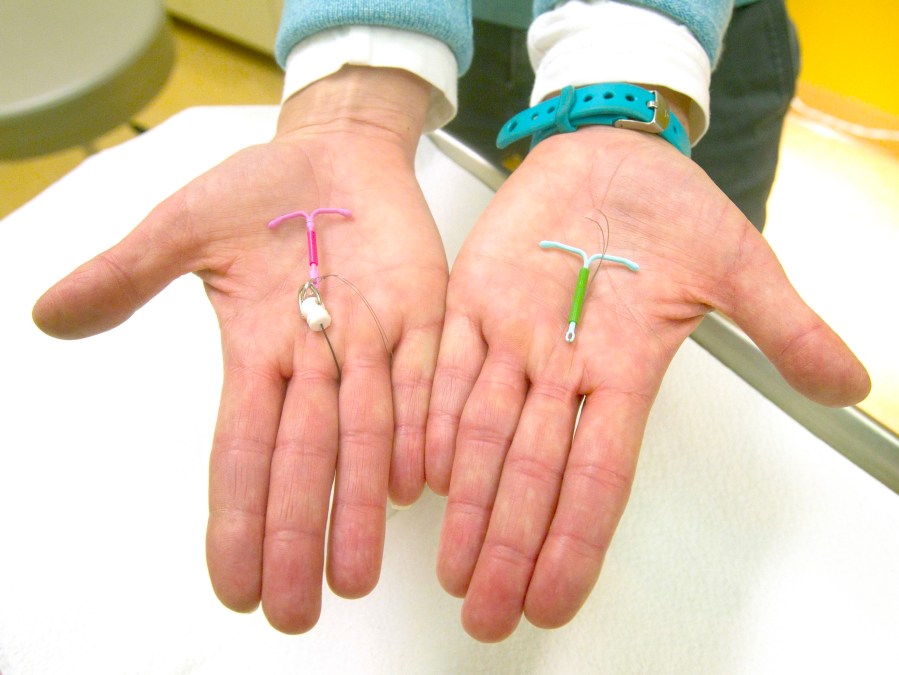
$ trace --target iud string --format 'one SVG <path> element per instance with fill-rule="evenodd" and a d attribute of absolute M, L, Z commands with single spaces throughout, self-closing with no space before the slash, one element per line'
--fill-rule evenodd
<path fill-rule="evenodd" d="M 639 265 L 625 258 L 606 254 L 605 252 L 589 256 L 581 249 L 557 242 L 544 240 L 539 243 L 540 247 L 546 249 L 557 249 L 580 255 L 583 261 L 583 266 L 579 272 L 578 278 L 568 320 L 568 329 L 564 337 L 569 344 L 575 340 L 575 329 L 581 316 L 592 264 L 598 260 L 601 265 L 604 260 L 621 264 L 635 272 L 639 270 Z"/>
<path fill-rule="evenodd" d="M 331 317 L 324 305 L 319 287 L 319 282 L 331 278 L 337 279 L 346 285 L 360 298 L 375 321 L 388 356 L 392 357 L 387 338 L 381 323 L 370 304 L 358 288 L 346 279 L 336 274 L 319 275 L 319 265 L 315 219 L 318 215 L 335 214 L 348 218 L 353 216 L 349 210 L 337 208 L 318 208 L 309 213 L 297 211 L 282 215 L 268 223 L 269 229 L 274 229 L 287 220 L 302 217 L 306 222 L 309 272 L 309 280 L 300 287 L 297 300 L 301 316 L 305 319 L 310 329 L 323 334 L 333 357 L 340 381 L 341 371 L 337 357 L 326 330 L 331 324 Z"/>

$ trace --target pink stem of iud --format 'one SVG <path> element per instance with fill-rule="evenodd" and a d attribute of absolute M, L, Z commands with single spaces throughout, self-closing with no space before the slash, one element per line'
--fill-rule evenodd
<path fill-rule="evenodd" d="M 316 234 L 314 228 L 314 219 L 310 216 L 306 218 L 307 235 L 308 253 L 310 269 L 310 279 L 316 287 L 318 283 L 318 255 L 316 239 Z"/>
<path fill-rule="evenodd" d="M 314 210 L 308 214 L 302 211 L 296 211 L 281 216 L 269 222 L 268 227 L 274 229 L 283 222 L 292 218 L 303 217 L 306 223 L 307 233 L 308 254 L 310 270 L 310 280 L 317 287 L 319 278 L 318 269 L 318 254 L 314 220 L 317 215 L 326 214 L 337 214 L 347 217 L 351 217 L 352 213 L 348 210 L 336 208 L 320 208 Z"/>

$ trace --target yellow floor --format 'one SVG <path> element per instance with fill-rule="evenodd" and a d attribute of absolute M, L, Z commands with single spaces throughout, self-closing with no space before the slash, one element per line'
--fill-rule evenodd
<path fill-rule="evenodd" d="M 783 159 L 770 206 L 770 218 L 766 233 L 795 284 L 822 316 L 834 325 L 867 364 L 874 379 L 874 392 L 860 407 L 894 430 L 899 430 L 899 365 L 894 346 L 899 333 L 896 277 L 891 268 L 856 272 L 844 259 L 821 263 L 820 255 L 809 255 L 809 246 L 824 237 L 839 248 L 841 241 L 859 238 L 859 227 L 866 228 L 862 239 L 873 237 L 875 249 L 897 244 L 892 250 L 899 252 L 899 145 L 894 141 L 875 143 L 856 140 L 795 112 L 788 120 L 783 147 Z M 150 128 L 185 108 L 202 105 L 278 103 L 283 75 L 272 59 L 176 21 L 175 28 L 178 56 L 173 74 L 161 94 L 134 121 Z M 20 206 L 77 165 L 86 154 L 78 148 L 31 160 L 0 162 L 0 218 Z M 95 147 L 106 148 L 131 138 L 135 133 L 125 126 L 99 139 Z M 814 99 L 815 92 L 807 91 L 807 98 Z"/>

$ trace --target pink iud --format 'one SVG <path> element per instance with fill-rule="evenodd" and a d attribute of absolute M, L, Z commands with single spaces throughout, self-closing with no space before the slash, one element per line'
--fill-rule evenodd
<path fill-rule="evenodd" d="M 326 214 L 337 214 L 347 217 L 351 217 L 352 213 L 348 210 L 336 208 L 318 208 L 308 214 L 303 211 L 296 211 L 278 217 L 268 223 L 269 228 L 274 229 L 283 222 L 298 217 L 303 217 L 306 223 L 307 233 L 308 252 L 310 269 L 310 280 L 317 287 L 319 278 L 318 271 L 318 255 L 314 220 L 317 215 Z"/>

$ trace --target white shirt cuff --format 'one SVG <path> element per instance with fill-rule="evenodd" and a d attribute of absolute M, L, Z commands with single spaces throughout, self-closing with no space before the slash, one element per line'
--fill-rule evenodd
<path fill-rule="evenodd" d="M 303 40 L 294 47 L 286 60 L 285 81 L 282 102 L 312 83 L 336 72 L 345 65 L 398 68 L 413 73 L 433 86 L 425 120 L 425 133 L 443 126 L 455 116 L 457 109 L 457 61 L 448 46 L 435 38 L 419 33 L 388 27 L 352 25 L 332 28 L 315 34 Z"/>
<path fill-rule="evenodd" d="M 709 93 L 711 65 L 704 49 L 688 29 L 663 14 L 637 6 L 606 0 L 572 0 L 536 18 L 529 31 L 528 40 L 529 54 L 536 76 L 531 102 L 532 106 L 567 85 L 578 86 L 606 82 L 630 82 L 665 87 L 683 94 L 691 99 L 688 115 L 691 143 L 695 145 L 707 130 L 709 122 Z"/>

